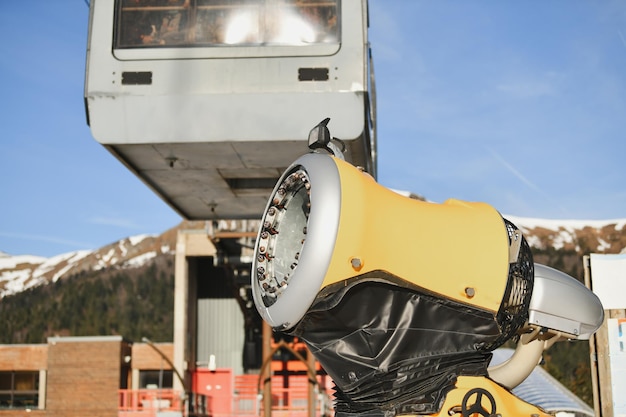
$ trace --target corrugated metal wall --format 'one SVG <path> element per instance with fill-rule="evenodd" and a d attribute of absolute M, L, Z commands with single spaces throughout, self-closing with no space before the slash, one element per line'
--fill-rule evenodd
<path fill-rule="evenodd" d="M 235 375 L 243 373 L 242 357 L 244 342 L 244 320 L 243 315 L 235 299 L 198 299 L 197 360 L 198 367 L 207 367 L 211 356 L 215 354 L 215 363 L 217 368 L 232 368 Z"/>

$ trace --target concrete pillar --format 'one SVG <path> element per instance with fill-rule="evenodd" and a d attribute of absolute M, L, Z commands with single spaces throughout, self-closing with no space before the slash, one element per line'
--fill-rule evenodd
<path fill-rule="evenodd" d="M 196 320 L 195 316 L 197 297 L 195 293 L 195 281 L 198 277 L 194 274 L 195 269 L 190 268 L 189 257 L 210 257 L 216 255 L 216 249 L 205 230 L 182 230 L 178 231 L 175 255 L 175 283 L 174 306 L 174 328 L 173 332 L 174 354 L 174 365 L 180 374 L 185 376 L 187 387 L 182 387 L 180 381 L 174 379 L 174 390 L 190 389 L 190 380 L 187 371 L 195 367 L 195 363 L 189 363 L 192 350 L 195 339 L 192 335 L 196 331 L 195 326 Z"/>

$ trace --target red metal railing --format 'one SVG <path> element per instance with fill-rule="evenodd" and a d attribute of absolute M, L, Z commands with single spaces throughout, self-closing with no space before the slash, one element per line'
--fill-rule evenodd
<path fill-rule="evenodd" d="M 260 404 L 260 398 L 258 390 L 258 375 L 250 374 L 246 375 L 237 375 L 234 379 L 234 386 L 232 411 L 232 415 L 238 417 L 255 416 L 259 416 L 261 411 Z"/>
<path fill-rule="evenodd" d="M 184 410 L 183 392 L 170 389 L 143 389 L 135 390 L 123 389 L 119 390 L 119 400 L 118 417 L 156 417 L 159 412 L 172 411 L 180 412 L 180 416 L 245 417 L 258 417 L 263 415 L 262 397 L 259 391 L 259 375 L 236 375 L 234 379 L 234 384 L 232 392 L 220 392 L 220 395 L 229 395 L 229 412 L 221 412 L 212 408 L 212 397 L 200 394 L 191 394 L 187 401 L 188 410 Z M 306 376 L 291 376 L 288 381 L 289 387 L 283 387 L 284 381 L 282 377 L 274 377 L 271 381 L 272 405 L 272 417 L 308 417 L 308 392 L 310 382 Z M 332 407 L 329 394 L 326 390 L 322 389 L 315 400 L 315 416 L 319 417 L 332 415 Z"/>
<path fill-rule="evenodd" d="M 201 394 L 191 393 L 187 399 L 186 410 L 181 391 L 169 389 L 149 389 L 129 390 L 123 389 L 119 391 L 119 400 L 118 417 L 154 417 L 161 412 L 172 411 L 179 412 L 181 416 L 197 417 L 210 416 L 211 402 L 211 398 Z"/>
<path fill-rule="evenodd" d="M 277 377 L 272 378 L 271 384 L 272 402 L 272 417 L 308 417 L 308 399 L 309 382 L 307 376 L 290 376 L 289 381 L 289 387 L 283 387 L 283 378 Z M 232 412 L 228 415 L 219 415 L 219 413 L 212 413 L 213 417 L 255 417 L 263 415 L 262 397 L 259 391 L 259 375 L 236 375 L 234 381 L 234 390 L 232 400 Z M 316 416 L 332 415 L 332 405 L 331 396 L 323 389 L 317 396 L 315 406 Z"/>
<path fill-rule="evenodd" d="M 118 417 L 136 417 L 140 412 L 142 416 L 149 417 L 156 416 L 157 412 L 164 411 L 183 411 L 183 400 L 181 392 L 170 389 L 147 389 L 131 390 L 123 389 L 119 391 L 119 400 Z"/>

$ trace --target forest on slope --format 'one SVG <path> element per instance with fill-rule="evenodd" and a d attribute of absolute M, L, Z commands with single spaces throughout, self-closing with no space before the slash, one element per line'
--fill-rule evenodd
<path fill-rule="evenodd" d="M 116 269 L 86 272 L 61 279 L 53 284 L 38 287 L 4 298 L 0 302 L 0 344 L 46 343 L 48 336 L 75 336 L 120 335 L 131 341 L 140 341 L 143 336 L 157 342 L 171 342 L 173 337 L 174 288 L 173 255 L 157 257 L 155 261 L 137 269 Z"/>

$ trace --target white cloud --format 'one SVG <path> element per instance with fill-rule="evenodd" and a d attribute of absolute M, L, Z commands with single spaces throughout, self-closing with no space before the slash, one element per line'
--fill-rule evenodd
<path fill-rule="evenodd" d="M 500 155 L 492 149 L 488 147 L 484 148 L 491 153 L 493 157 L 497 160 L 511 173 L 517 178 L 531 189 L 538 193 L 554 207 L 558 207 L 563 214 L 567 215 L 568 211 L 563 207 L 560 202 L 556 200 L 546 192 L 540 187 L 530 180 L 523 174 L 507 161 Z"/>
<path fill-rule="evenodd" d="M 533 98 L 555 94 L 555 89 L 553 84 L 539 80 L 520 80 L 507 83 L 503 83 L 496 86 L 498 91 L 505 93 L 514 98 Z"/>
<path fill-rule="evenodd" d="M 52 236 L 37 235 L 21 233 L 4 232 L 0 231 L 0 236 L 10 238 L 35 241 L 52 243 L 66 246 L 79 247 L 92 247 L 93 244 L 86 242 L 70 240 L 58 237 Z"/>
<path fill-rule="evenodd" d="M 134 229 L 138 229 L 142 228 L 133 221 L 129 219 L 112 217 L 96 216 L 97 217 L 92 217 L 88 219 L 89 223 L 109 226 L 113 226 L 123 228 Z"/>
<path fill-rule="evenodd" d="M 620 37 L 621 40 L 623 45 L 624 45 L 625 48 L 626 46 L 626 39 L 625 39 L 623 34 L 622 34 L 621 30 L 618 30 L 617 32 L 619 37 Z"/>

